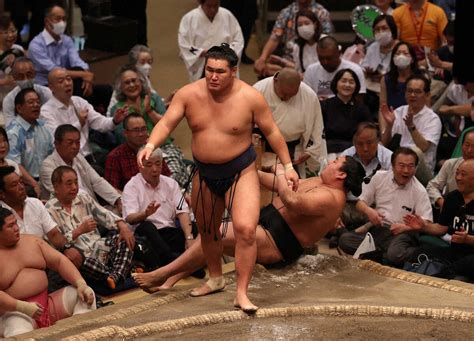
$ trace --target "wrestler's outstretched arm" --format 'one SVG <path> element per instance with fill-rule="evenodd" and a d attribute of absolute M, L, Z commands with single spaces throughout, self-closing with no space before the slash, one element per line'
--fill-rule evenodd
<path fill-rule="evenodd" d="M 76 288 L 81 299 L 88 304 L 92 304 L 94 297 L 94 293 L 92 289 L 88 287 L 85 281 L 76 267 L 68 258 L 41 239 L 34 237 L 44 257 L 47 267 L 52 270 L 58 272 L 61 277 Z"/>
<path fill-rule="evenodd" d="M 292 182 L 293 188 L 296 191 L 298 187 L 298 175 L 293 168 L 286 143 L 278 127 L 274 121 L 271 111 L 262 94 L 261 94 L 256 90 L 252 93 L 253 99 L 253 110 L 255 122 L 258 126 L 266 138 L 272 149 L 275 151 L 283 165 L 285 165 L 285 177 L 287 180 Z"/>
<path fill-rule="evenodd" d="M 154 127 L 146 145 L 137 155 L 137 159 L 139 167 L 143 167 L 142 160 L 148 158 L 156 147 L 160 146 L 176 127 L 184 117 L 185 109 L 185 102 L 186 90 L 180 89 L 175 94 L 166 112 L 161 120 Z"/>

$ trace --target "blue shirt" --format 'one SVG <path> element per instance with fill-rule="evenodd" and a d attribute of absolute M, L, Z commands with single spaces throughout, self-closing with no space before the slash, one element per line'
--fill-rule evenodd
<path fill-rule="evenodd" d="M 51 134 L 42 120 L 37 120 L 37 124 L 32 125 L 26 121 L 20 116 L 15 116 L 7 128 L 7 134 L 9 139 L 10 147 L 8 158 L 23 165 L 33 178 L 39 178 L 39 173 L 42 163 L 53 151 L 53 139 Z"/>
<path fill-rule="evenodd" d="M 36 73 L 35 83 L 46 85 L 48 84 L 47 77 L 49 72 L 56 67 L 60 67 L 68 69 L 75 67 L 79 67 L 85 70 L 89 69 L 89 65 L 81 59 L 75 47 L 72 39 L 68 36 L 64 35 L 60 35 L 60 40 L 55 42 L 54 38 L 45 30 L 44 30 L 34 38 L 29 44 L 28 55 L 33 62 Z"/>

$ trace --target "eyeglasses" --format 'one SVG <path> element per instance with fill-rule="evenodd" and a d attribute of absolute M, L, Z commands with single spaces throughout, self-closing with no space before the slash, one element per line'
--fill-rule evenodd
<path fill-rule="evenodd" d="M 147 132 L 147 127 L 142 127 L 140 128 L 126 129 L 126 130 L 134 133 L 138 133 Z"/>
<path fill-rule="evenodd" d="M 19 32 L 18 31 L 17 29 L 9 29 L 11 30 L 1 31 L 0 34 L 4 36 L 8 36 L 9 34 L 14 35 L 15 35 Z"/>

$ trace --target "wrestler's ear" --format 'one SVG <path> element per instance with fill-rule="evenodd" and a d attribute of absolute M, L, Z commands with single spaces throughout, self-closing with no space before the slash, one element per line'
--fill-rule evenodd
<path fill-rule="evenodd" d="M 234 67 L 232 67 L 231 70 L 232 75 L 234 78 L 237 77 L 237 73 L 238 67 L 236 66 Z"/>
<path fill-rule="evenodd" d="M 342 171 L 338 171 L 336 175 L 336 178 L 339 180 L 345 180 L 346 176 L 347 178 L 347 173 Z"/>

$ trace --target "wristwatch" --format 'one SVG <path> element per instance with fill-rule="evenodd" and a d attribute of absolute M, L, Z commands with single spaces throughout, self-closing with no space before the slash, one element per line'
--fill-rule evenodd
<path fill-rule="evenodd" d="M 69 249 L 73 247 L 73 245 L 71 243 L 67 242 L 66 242 L 60 250 L 60 252 L 64 252 L 67 249 Z"/>

